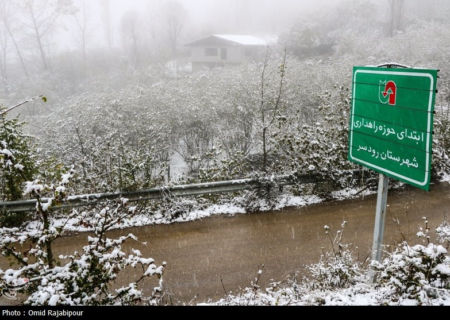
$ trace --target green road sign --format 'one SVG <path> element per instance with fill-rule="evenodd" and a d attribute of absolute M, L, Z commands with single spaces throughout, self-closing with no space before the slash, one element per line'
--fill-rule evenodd
<path fill-rule="evenodd" d="M 436 86 L 437 70 L 417 69 L 403 69 L 368 67 L 353 67 L 353 87 L 349 137 L 349 160 L 391 177 L 425 190 L 429 190 L 431 163 L 433 120 Z"/>

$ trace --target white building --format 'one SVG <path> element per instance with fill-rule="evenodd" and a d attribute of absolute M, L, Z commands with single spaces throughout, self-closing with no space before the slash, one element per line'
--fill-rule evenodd
<path fill-rule="evenodd" d="M 255 37 L 247 35 L 213 35 L 190 42 L 184 45 L 191 48 L 191 55 L 192 71 L 204 70 L 206 68 L 211 68 L 223 66 L 230 64 L 236 64 L 253 61 L 260 58 L 268 44 L 267 42 Z"/>

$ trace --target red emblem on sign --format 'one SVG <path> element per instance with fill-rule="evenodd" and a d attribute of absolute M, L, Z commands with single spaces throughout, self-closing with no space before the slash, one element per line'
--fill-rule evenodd
<path fill-rule="evenodd" d="M 380 84 L 385 86 L 383 91 L 383 87 L 380 88 L 382 97 L 380 95 L 380 98 L 381 102 L 385 104 L 387 103 L 391 105 L 395 105 L 396 103 L 396 99 L 397 87 L 394 81 L 392 81 L 384 82 L 380 81 Z"/>

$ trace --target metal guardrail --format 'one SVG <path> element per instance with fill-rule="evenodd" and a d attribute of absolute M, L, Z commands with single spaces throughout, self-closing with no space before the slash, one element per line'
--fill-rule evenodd
<path fill-rule="evenodd" d="M 272 181 L 277 183 L 280 186 L 298 184 L 314 183 L 323 181 L 322 177 L 316 173 L 310 174 L 303 174 L 280 176 L 269 179 L 246 179 L 205 183 L 184 185 L 168 186 L 163 187 L 137 191 L 91 194 L 77 195 L 68 197 L 61 203 L 52 207 L 53 210 L 74 207 L 94 205 L 102 201 L 122 198 L 126 198 L 129 201 L 143 201 L 148 200 L 161 199 L 170 194 L 178 197 L 193 196 L 207 194 L 223 193 L 262 188 Z M 37 199 L 28 200 L 4 202 L 0 202 L 0 211 L 7 212 L 24 212 L 36 210 Z M 42 198 L 41 203 L 47 203 L 50 198 Z M 352 173 L 357 173 L 358 169 Z"/>

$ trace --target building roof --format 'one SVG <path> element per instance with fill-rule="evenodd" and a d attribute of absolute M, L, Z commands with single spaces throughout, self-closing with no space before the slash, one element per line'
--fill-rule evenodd
<path fill-rule="evenodd" d="M 224 40 L 232 43 L 237 45 L 254 46 L 266 46 L 268 43 L 260 39 L 253 36 L 247 35 L 211 35 L 191 42 L 184 45 L 187 46 L 196 46 L 207 45 L 211 43 L 211 41 L 219 41 Z"/>

